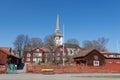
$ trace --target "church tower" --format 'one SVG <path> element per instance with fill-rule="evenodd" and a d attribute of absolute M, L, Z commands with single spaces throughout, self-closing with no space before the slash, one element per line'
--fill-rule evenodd
<path fill-rule="evenodd" d="M 55 41 L 55 45 L 58 46 L 62 45 L 63 43 L 63 36 L 60 31 L 60 24 L 59 15 L 57 15 L 56 28 L 54 37 Z"/>

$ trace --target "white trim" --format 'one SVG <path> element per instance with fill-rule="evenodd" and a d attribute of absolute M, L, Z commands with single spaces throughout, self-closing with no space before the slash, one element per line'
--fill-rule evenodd
<path fill-rule="evenodd" d="M 94 60 L 93 62 L 93 66 L 99 66 L 99 61 L 98 60 Z"/>

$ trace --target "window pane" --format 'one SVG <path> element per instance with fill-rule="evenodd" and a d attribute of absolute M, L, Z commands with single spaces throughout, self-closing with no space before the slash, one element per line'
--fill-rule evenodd
<path fill-rule="evenodd" d="M 99 66 L 99 61 L 94 60 L 93 62 L 93 66 Z"/>

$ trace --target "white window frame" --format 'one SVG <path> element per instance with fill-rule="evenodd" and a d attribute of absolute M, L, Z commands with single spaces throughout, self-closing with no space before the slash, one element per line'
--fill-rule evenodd
<path fill-rule="evenodd" d="M 93 66 L 99 66 L 100 64 L 101 63 L 97 60 L 94 60 L 93 62 Z"/>
<path fill-rule="evenodd" d="M 33 53 L 33 57 L 41 57 L 42 55 L 42 53 Z"/>

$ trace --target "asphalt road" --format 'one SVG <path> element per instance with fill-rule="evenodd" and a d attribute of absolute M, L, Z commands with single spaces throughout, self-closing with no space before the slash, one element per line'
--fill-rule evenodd
<path fill-rule="evenodd" d="M 103 73 L 105 74 L 101 73 L 86 73 L 72 74 L 53 74 L 49 75 L 41 74 L 33 74 L 23 73 L 19 73 L 17 74 L 0 74 L 0 80 L 120 80 L 120 77 L 118 78 L 97 78 L 91 77 L 93 78 L 87 77 L 79 77 L 82 76 L 120 76 L 120 74 L 120 73 Z"/>

